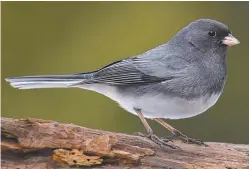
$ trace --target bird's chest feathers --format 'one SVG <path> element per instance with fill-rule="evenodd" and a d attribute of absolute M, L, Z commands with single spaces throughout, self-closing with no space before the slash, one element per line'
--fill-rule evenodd
<path fill-rule="evenodd" d="M 199 83 L 199 86 L 203 88 L 203 90 L 207 90 L 205 91 L 210 94 L 215 93 L 220 93 L 222 90 L 224 86 L 226 80 L 227 72 L 226 68 L 226 64 L 223 59 L 223 61 L 217 60 L 218 59 L 208 58 L 211 60 L 202 60 L 202 62 L 196 71 L 196 78 L 194 82 L 195 83 Z"/>

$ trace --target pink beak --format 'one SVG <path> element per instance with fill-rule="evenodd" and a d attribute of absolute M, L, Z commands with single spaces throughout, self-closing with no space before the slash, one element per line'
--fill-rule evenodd
<path fill-rule="evenodd" d="M 223 44 L 230 46 L 236 45 L 240 43 L 241 42 L 230 34 L 229 35 L 225 37 L 222 41 Z"/>

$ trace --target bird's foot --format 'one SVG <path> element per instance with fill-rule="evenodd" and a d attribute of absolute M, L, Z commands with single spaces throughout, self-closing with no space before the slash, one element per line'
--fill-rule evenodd
<path fill-rule="evenodd" d="M 149 139 L 158 145 L 163 148 L 179 149 L 181 148 L 172 144 L 169 144 L 169 142 L 172 142 L 173 143 L 171 139 L 162 138 L 160 139 L 159 137 L 152 133 L 147 135 L 144 134 L 139 132 L 135 132 L 134 135 L 142 137 L 145 137 Z"/>
<path fill-rule="evenodd" d="M 166 139 L 161 139 L 157 136 L 154 134 L 150 134 L 146 137 L 148 138 L 152 141 L 160 146 L 160 147 L 165 148 L 179 149 L 181 148 L 172 144 L 170 144 L 168 143 L 172 140 Z"/>
<path fill-rule="evenodd" d="M 209 146 L 202 141 L 203 140 L 198 139 L 194 139 L 189 137 L 185 135 L 180 132 L 177 132 L 171 136 L 166 138 L 166 139 L 173 140 L 180 140 L 185 143 L 192 144 L 194 144 L 202 146 Z"/>

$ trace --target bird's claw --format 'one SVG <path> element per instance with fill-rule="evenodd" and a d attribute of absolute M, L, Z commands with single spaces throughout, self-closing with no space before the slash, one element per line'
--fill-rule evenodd
<path fill-rule="evenodd" d="M 161 147 L 164 148 L 179 149 L 181 148 L 172 144 L 169 144 L 169 140 L 167 139 L 161 139 L 157 136 L 153 134 L 151 134 L 146 137 L 148 138 L 153 141 L 153 142 L 157 144 Z"/>
<path fill-rule="evenodd" d="M 145 137 L 149 139 L 158 145 L 163 148 L 179 149 L 181 148 L 172 144 L 169 144 L 169 142 L 172 142 L 173 144 L 172 140 L 166 138 L 162 138 L 160 139 L 159 137 L 154 134 L 150 134 L 146 135 L 144 134 L 139 132 L 135 132 L 134 135 L 142 137 Z"/>
<path fill-rule="evenodd" d="M 173 140 L 180 140 L 185 143 L 192 144 L 194 144 L 202 146 L 209 146 L 202 141 L 203 140 L 198 139 L 194 139 L 187 136 L 181 133 L 176 133 L 178 134 L 175 134 L 166 138 L 166 139 Z"/>
<path fill-rule="evenodd" d="M 194 144 L 202 146 L 209 146 L 203 142 L 203 141 L 199 139 L 195 139 L 188 137 L 185 135 L 181 135 L 177 137 L 179 138 L 179 139 L 185 143 L 192 144 Z"/>

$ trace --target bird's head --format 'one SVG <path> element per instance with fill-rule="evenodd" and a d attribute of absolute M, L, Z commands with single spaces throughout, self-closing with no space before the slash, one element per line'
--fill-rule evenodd
<path fill-rule="evenodd" d="M 226 48 L 227 46 L 231 46 L 236 45 L 240 43 L 239 40 L 232 36 L 232 34 L 229 28 L 224 24 L 220 22 L 214 20 L 208 19 L 200 19 L 191 23 L 183 30 L 185 38 L 192 45 L 199 49 L 207 50 L 212 49 L 220 48 L 221 47 Z"/>

